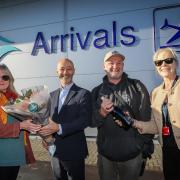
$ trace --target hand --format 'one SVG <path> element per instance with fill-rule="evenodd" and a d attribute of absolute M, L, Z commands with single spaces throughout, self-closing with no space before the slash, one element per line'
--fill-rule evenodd
<path fill-rule="evenodd" d="M 102 102 L 101 105 L 100 110 L 100 114 L 104 117 L 106 117 L 113 109 L 113 104 L 111 100 L 104 97 L 101 97 Z"/>
<path fill-rule="evenodd" d="M 36 124 L 32 123 L 32 119 L 27 119 L 29 120 L 25 120 L 21 122 L 20 123 L 20 129 L 26 130 L 32 133 L 36 134 L 38 130 L 39 131 L 41 129 L 41 125 Z"/>
<path fill-rule="evenodd" d="M 140 133 L 143 132 L 142 124 L 140 123 L 141 122 L 135 119 L 132 120 L 134 120 L 133 127 L 137 129 L 138 129 L 138 130 Z"/>
<path fill-rule="evenodd" d="M 123 124 L 122 120 L 116 119 L 114 119 L 114 121 L 118 126 L 122 127 L 123 125 Z M 128 111 L 123 111 L 123 112 L 125 116 L 129 116 L 130 118 L 130 115 Z M 131 118 L 132 122 L 132 124 L 134 124 L 134 119 Z M 134 125 L 132 125 L 132 126 L 133 126 Z"/>
<path fill-rule="evenodd" d="M 119 126 L 122 127 L 123 125 L 121 121 L 122 120 L 117 120 L 113 121 Z"/>
<path fill-rule="evenodd" d="M 51 121 L 53 120 L 49 118 L 49 122 L 48 125 L 42 127 L 38 133 L 42 136 L 47 136 L 59 131 L 59 124 L 58 124 L 53 121 Z"/>
<path fill-rule="evenodd" d="M 123 125 L 122 121 L 117 119 L 114 120 L 114 121 L 118 126 L 122 127 Z M 124 114 L 128 116 L 129 116 L 129 112 L 128 111 L 124 111 Z"/>

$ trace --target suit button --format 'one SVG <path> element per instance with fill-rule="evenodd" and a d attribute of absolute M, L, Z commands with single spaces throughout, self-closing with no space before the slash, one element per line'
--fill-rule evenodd
<path fill-rule="evenodd" d="M 177 139 L 180 139 L 180 136 L 176 136 Z"/>
<path fill-rule="evenodd" d="M 174 93 L 174 91 L 172 91 L 171 94 L 172 96 Z"/>
<path fill-rule="evenodd" d="M 167 104 L 170 106 L 172 106 L 172 103 Z"/>
<path fill-rule="evenodd" d="M 176 123 L 176 121 L 171 121 L 174 123 Z"/>

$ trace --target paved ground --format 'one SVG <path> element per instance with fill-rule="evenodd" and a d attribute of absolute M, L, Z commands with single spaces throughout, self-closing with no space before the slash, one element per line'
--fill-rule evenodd
<path fill-rule="evenodd" d="M 50 158 L 47 151 L 43 148 L 42 149 L 41 141 L 39 138 L 33 137 L 31 140 L 32 146 L 37 162 L 36 164 L 29 166 L 25 166 L 21 168 L 18 178 L 18 180 L 52 180 L 52 175 L 51 171 L 50 162 L 49 163 Z M 142 180 L 151 180 L 149 179 L 158 180 L 163 180 L 162 174 L 161 161 L 161 149 L 159 144 L 155 144 L 155 152 L 152 157 L 152 159 L 147 162 L 145 174 L 139 179 Z M 98 177 L 97 169 L 96 164 L 97 158 L 97 149 L 95 141 L 88 141 L 89 156 L 86 160 L 86 180 L 99 180 Z"/>
<path fill-rule="evenodd" d="M 39 138 L 33 137 L 35 138 L 31 138 L 31 142 L 32 146 L 35 156 L 36 160 L 43 161 L 49 161 L 49 156 L 47 152 L 43 147 L 42 149 L 41 140 Z M 160 145 L 156 143 L 155 146 L 155 151 L 153 155 L 152 154 L 152 159 L 148 160 L 147 164 L 146 169 L 151 170 L 161 170 L 161 149 Z M 91 140 L 88 140 L 88 144 L 89 156 L 86 160 L 86 164 L 89 165 L 94 165 L 95 167 L 97 160 L 97 151 L 96 142 Z"/>

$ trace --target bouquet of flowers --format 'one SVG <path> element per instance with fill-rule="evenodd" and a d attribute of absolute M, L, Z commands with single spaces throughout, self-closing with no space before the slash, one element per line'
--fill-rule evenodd
<path fill-rule="evenodd" d="M 47 86 L 43 85 L 41 86 L 35 86 L 28 88 L 23 89 L 21 90 L 22 96 L 20 96 L 14 101 L 9 104 L 2 106 L 2 109 L 7 113 L 16 118 L 17 120 L 22 121 L 28 119 L 32 119 L 34 124 L 39 124 L 43 126 L 48 124 L 49 113 L 48 110 L 48 105 L 50 97 L 50 95 Z M 53 149 L 53 153 L 55 150 L 54 139 L 52 135 L 44 137 L 42 137 L 43 139 L 49 147 L 49 149 Z M 51 151 L 50 154 L 53 154 Z"/>

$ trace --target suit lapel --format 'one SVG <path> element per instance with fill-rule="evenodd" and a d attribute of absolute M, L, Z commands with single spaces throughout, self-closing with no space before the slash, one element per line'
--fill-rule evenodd
<path fill-rule="evenodd" d="M 52 106 L 51 109 L 51 114 L 53 114 L 53 112 L 59 113 L 58 112 L 59 99 L 60 89 L 57 89 L 52 95 L 52 100 L 53 104 L 50 106 Z"/>
<path fill-rule="evenodd" d="M 68 104 L 68 103 L 77 92 L 76 89 L 76 85 L 74 84 L 70 89 L 68 94 L 64 102 L 63 106 L 67 104 Z"/>

